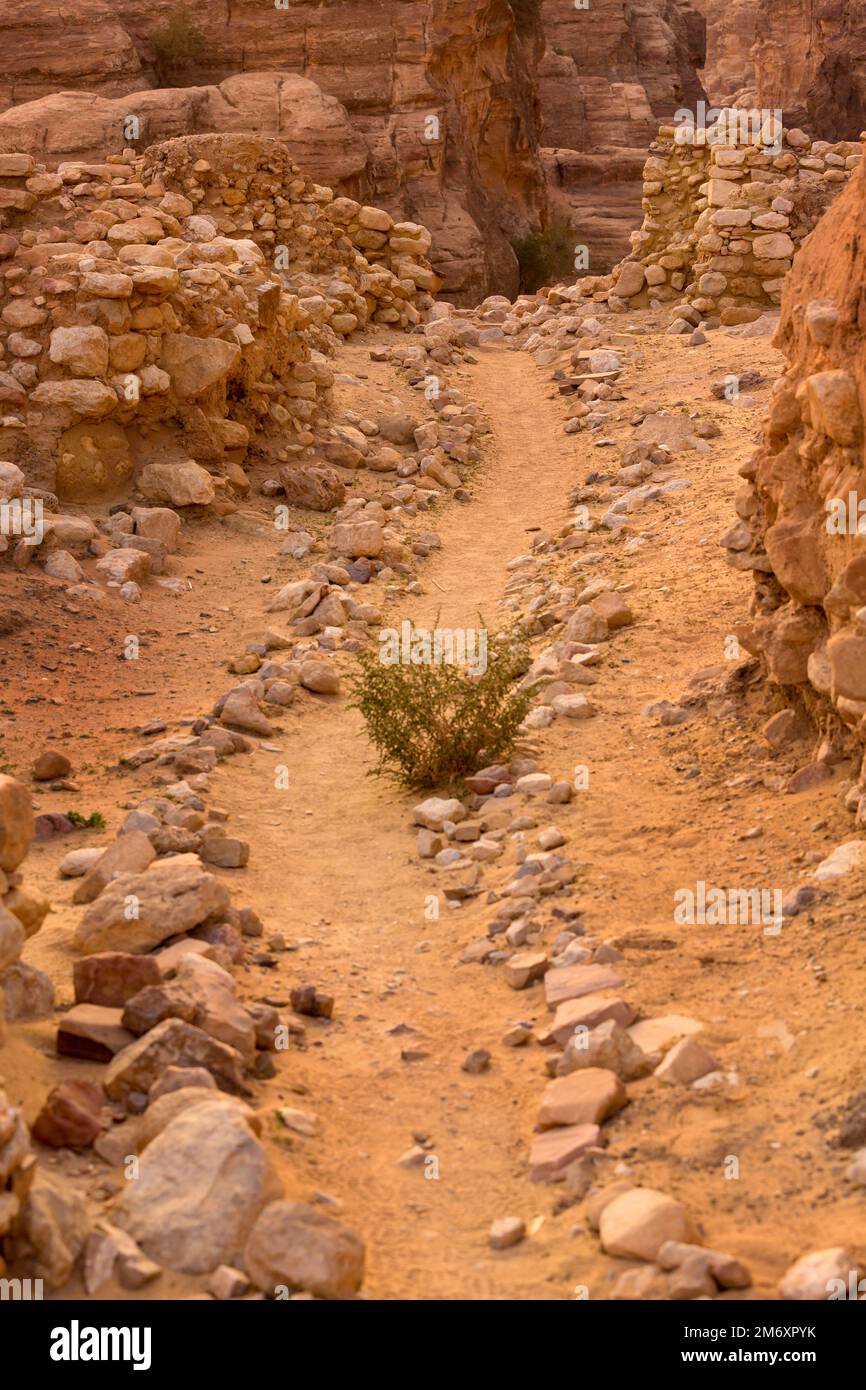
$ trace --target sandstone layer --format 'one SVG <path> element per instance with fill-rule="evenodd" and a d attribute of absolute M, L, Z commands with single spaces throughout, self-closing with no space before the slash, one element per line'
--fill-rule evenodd
<path fill-rule="evenodd" d="M 760 448 L 741 471 L 745 481 L 735 503 L 739 520 L 723 540 L 735 565 L 754 572 L 755 586 L 752 621 L 742 629 L 742 641 L 763 660 L 767 675 L 793 706 L 806 706 L 829 736 L 820 753 L 832 762 L 840 743 L 866 743 L 866 560 L 860 510 L 865 464 L 863 413 L 866 402 L 866 361 L 861 310 L 866 222 L 866 174 L 861 163 L 849 185 L 813 233 L 786 283 L 777 340 L 788 360 L 788 369 L 776 385 Z M 863 778 L 852 794 L 851 808 L 862 808 Z"/>
<path fill-rule="evenodd" d="M 396 0 L 389 5 L 301 3 L 264 9 L 254 0 L 208 5 L 192 0 L 184 7 L 198 36 L 194 56 L 170 63 L 159 45 L 174 5 L 143 6 L 139 0 L 88 0 L 61 26 L 29 0 L 6 26 L 6 77 L 0 92 L 0 150 L 27 150 L 47 162 L 80 158 L 200 132 L 240 131 L 280 137 L 305 172 L 345 193 L 383 205 L 397 220 L 420 221 L 434 232 L 433 259 L 447 296 L 460 304 L 475 302 L 491 289 L 514 294 L 518 270 L 513 244 L 554 221 L 571 222 L 596 271 L 608 270 L 622 255 L 640 204 L 640 164 L 659 121 L 704 95 L 695 69 L 704 61 L 704 21 L 687 0 L 598 0 L 589 11 L 562 0 Z"/>

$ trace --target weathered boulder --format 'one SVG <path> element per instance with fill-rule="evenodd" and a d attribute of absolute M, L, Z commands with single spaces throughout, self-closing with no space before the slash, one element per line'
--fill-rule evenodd
<path fill-rule="evenodd" d="M 155 863 L 144 873 L 123 873 L 111 882 L 88 908 L 75 931 L 74 944 L 81 953 L 117 950 L 135 953 L 147 952 L 164 940 L 190 930 L 212 916 L 222 913 L 229 905 L 229 894 L 225 884 L 204 869 L 196 854 L 184 853 Z"/>
<path fill-rule="evenodd" d="M 282 1290 L 308 1292 L 320 1298 L 347 1299 L 357 1294 L 363 1282 L 365 1254 L 364 1244 L 355 1233 L 331 1216 L 306 1203 L 277 1200 L 263 1210 L 251 1232 L 244 1251 L 244 1266 L 258 1288 L 270 1295 Z"/>
<path fill-rule="evenodd" d="M 215 1098 L 192 1106 L 174 1118 L 141 1154 L 138 1180 L 130 1184 L 114 1214 L 115 1223 L 130 1234 L 150 1257 L 170 1269 L 192 1274 L 207 1273 L 221 1264 L 237 1262 L 261 1209 L 280 1194 L 280 1184 L 259 1141 L 235 1107 Z"/>

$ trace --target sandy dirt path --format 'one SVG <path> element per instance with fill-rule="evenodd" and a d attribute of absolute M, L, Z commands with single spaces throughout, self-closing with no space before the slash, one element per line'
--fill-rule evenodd
<path fill-rule="evenodd" d="M 696 880 L 789 887 L 802 879 L 805 846 L 827 851 L 850 831 L 834 788 L 786 799 L 765 784 L 776 773 L 751 726 L 732 716 L 661 729 L 641 713 L 651 699 L 676 699 L 693 672 L 722 661 L 725 635 L 745 609 L 749 585 L 726 567 L 715 541 L 729 521 L 737 468 L 750 451 L 762 409 L 717 406 L 706 385 L 731 370 L 757 365 L 773 372 L 777 358 L 765 340 L 746 344 L 717 336 L 699 356 L 666 339 L 637 339 L 642 356 L 625 377 L 626 399 L 612 433 L 624 442 L 633 405 L 699 406 L 723 427 L 709 456 L 687 455 L 672 469 L 692 486 L 640 517 L 647 544 L 630 554 L 613 544 L 599 569 L 612 584 L 629 584 L 638 621 L 609 646 L 593 696 L 599 715 L 587 724 L 558 723 L 541 738 L 540 766 L 563 778 L 579 763 L 590 768 L 589 787 L 567 807 L 540 808 L 539 825 L 556 821 L 580 870 L 573 890 L 591 932 L 601 938 L 631 938 L 623 964 L 630 996 L 648 1012 L 688 1011 L 706 1022 L 708 1043 L 741 1081 L 725 1098 L 673 1095 L 650 1080 L 630 1087 L 632 1102 L 609 1126 L 611 1166 L 623 1162 L 638 1180 L 676 1192 L 699 1217 L 707 1240 L 748 1259 L 763 1297 L 790 1260 L 842 1228 L 866 1245 L 866 1226 L 856 1198 L 830 1179 L 839 1167 L 810 1118 L 848 1096 L 859 1082 L 851 1016 L 860 1008 L 866 961 L 850 930 L 857 911 L 841 903 L 815 944 L 815 926 L 801 917 L 772 945 L 749 928 L 674 928 L 672 893 Z M 556 1212 L 556 1191 L 528 1183 L 527 1154 L 545 1073 L 541 1048 L 506 1049 L 500 1041 L 510 1022 L 548 1018 L 539 988 L 515 995 L 495 969 L 456 964 L 462 946 L 483 935 L 490 912 L 482 897 L 431 922 L 424 911 L 443 879 L 416 857 L 410 812 L 414 799 L 367 775 L 372 760 L 359 717 L 342 697 L 291 710 L 272 746 L 222 764 L 212 777 L 213 801 L 230 808 L 232 829 L 253 844 L 249 870 L 231 877 L 237 901 L 248 902 L 297 949 L 278 955 L 276 969 L 249 967 L 240 975 L 246 997 L 287 1001 L 291 984 L 309 980 L 337 996 L 333 1023 L 307 1022 L 307 1047 L 290 1051 L 260 1099 L 316 1112 L 321 1132 L 310 1140 L 269 1130 L 289 1194 L 323 1200 L 364 1236 L 368 1250 L 367 1295 L 376 1298 L 569 1298 L 578 1283 L 605 1298 L 617 1265 L 603 1257 L 576 1208 Z M 509 559 L 529 548 L 535 526 L 555 531 L 566 521 L 568 490 L 605 461 L 591 438 L 564 435 L 565 404 L 544 374 L 522 355 L 492 349 L 453 376 L 492 428 L 465 507 L 452 502 L 430 518 L 444 543 L 420 569 L 424 594 L 401 602 L 385 621 L 472 625 L 480 612 L 495 627 Z M 199 669 L 156 636 L 168 697 L 140 699 L 141 718 L 199 711 L 227 683 L 222 661 L 265 625 L 259 578 L 273 568 L 273 535 L 264 533 L 218 555 L 196 554 L 210 613 L 227 606 Z M 59 909 L 27 955 L 69 983 L 68 929 L 75 920 L 54 877 L 60 846 L 35 851 L 33 876 L 51 890 Z M 412 398 L 390 367 L 369 364 L 364 345 L 346 348 L 344 370 L 363 372 L 368 392 Z M 533 1234 L 514 1250 L 494 1254 L 486 1245 L 490 1221 L 509 1214 L 525 1218 Z M 35 1095 L 57 1065 L 48 1061 L 49 1027 L 33 1024 L 19 1035 L 42 1050 L 28 1065 Z M 94 770 L 106 738 L 94 730 L 93 771 L 83 782 L 90 797 L 132 796 L 133 788 Z M 421 1137 L 434 1164 L 406 1170 L 397 1159 Z M 460 1070 L 465 1055 L 488 1047 L 493 1066 L 479 1077 Z M 723 1180 L 724 1160 L 733 1153 L 742 1160 L 738 1184 Z M 187 629 L 158 610 L 152 616 L 155 633 Z M 809 967 L 817 948 L 829 976 L 820 984 Z M 289 767 L 288 790 L 275 790 L 275 770 Z M 49 732 L 34 708 L 33 739 Z M 15 1039 L 3 1055 L 7 1077 L 14 1063 Z M 156 656 L 147 688 L 161 680 Z"/>

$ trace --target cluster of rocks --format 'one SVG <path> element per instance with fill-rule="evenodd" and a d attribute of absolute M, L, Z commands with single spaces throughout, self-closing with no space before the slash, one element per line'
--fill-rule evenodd
<path fill-rule="evenodd" d="M 121 494 L 134 479 L 144 501 L 210 506 L 248 486 L 242 465 L 254 432 L 257 448 L 288 460 L 315 442 L 311 428 L 329 399 L 333 377 L 324 355 L 341 337 L 371 321 L 402 327 L 418 323 L 438 282 L 424 256 L 430 235 L 417 224 L 395 224 L 387 213 L 335 195 L 300 173 L 279 143 L 232 136 L 195 136 L 152 147 L 144 158 L 127 151 L 96 165 L 68 164 L 51 173 L 25 153 L 0 155 L 0 254 L 2 261 L 0 389 L 0 454 L 25 470 L 28 494 L 51 510 L 53 493 L 70 502 Z"/>
<path fill-rule="evenodd" d="M 59 1289 L 80 1269 L 87 1294 L 97 1294 L 113 1277 L 122 1289 L 137 1290 L 168 1270 L 211 1276 L 207 1289 L 212 1297 L 313 1295 L 330 1299 L 355 1296 L 363 1279 L 364 1247 L 352 1232 L 310 1204 L 286 1202 L 262 1138 L 266 1116 L 248 1105 L 256 1079 L 274 1075 L 273 1054 L 303 1027 L 265 1002 L 242 1003 L 234 974 L 245 959 L 245 939 L 262 937 L 262 923 L 250 909 L 233 909 L 226 884 L 205 866 L 244 863 L 249 848 L 225 835 L 218 813 L 206 824 L 203 803 L 188 784 L 172 784 L 128 814 L 115 841 L 105 849 L 72 850 L 60 864 L 61 875 L 77 880 L 72 902 L 86 908 L 75 932 L 74 1005 L 61 1011 L 55 1039 L 59 1055 L 103 1065 L 101 1081 L 61 1081 L 47 1096 L 29 1134 L 21 1112 L 0 1092 L 0 1265 Z M 17 871 L 33 836 L 31 795 L 24 785 L 4 776 L 0 781 L 0 857 L 6 889 L 0 909 L 0 989 L 14 1018 L 51 1012 L 51 998 L 35 1000 L 43 975 L 17 960 L 24 938 L 38 928 L 49 904 L 23 891 Z M 239 750 L 246 742 L 215 725 L 200 736 L 163 741 L 126 760 L 127 765 L 213 766 L 217 758 Z M 112 1169 L 121 1164 L 129 1181 L 101 1184 L 98 1211 L 64 1175 L 35 1172 L 40 1150 L 91 1151 Z M 291 991 L 295 1013 L 330 1016 L 334 1000 L 307 985 Z M 195 771 L 199 791 L 207 773 Z"/>
<path fill-rule="evenodd" d="M 25 886 L 21 867 L 34 838 L 35 824 L 30 791 L 23 783 L 8 775 L 0 774 L 0 1044 L 3 1040 L 6 1020 L 11 1022 L 23 1017 L 36 1017 L 52 1007 L 53 989 L 47 976 L 20 960 L 25 941 L 38 932 L 51 909 L 49 901 L 38 890 Z"/>

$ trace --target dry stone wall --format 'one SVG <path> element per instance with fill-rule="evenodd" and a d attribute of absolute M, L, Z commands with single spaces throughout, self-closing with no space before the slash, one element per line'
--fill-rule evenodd
<path fill-rule="evenodd" d="M 783 282 L 798 248 L 863 157 L 860 143 L 813 141 L 801 130 L 778 131 L 764 127 L 762 135 L 734 112 L 724 114 L 725 143 L 708 131 L 704 142 L 681 140 L 682 128 L 662 127 L 644 168 L 644 224 L 632 237 L 632 254 L 607 277 L 587 277 L 579 282 L 582 292 L 619 310 L 661 302 L 683 302 L 689 312 L 674 319 L 683 327 L 703 316 L 731 325 L 756 319 L 762 310 L 779 305 Z"/>
<path fill-rule="evenodd" d="M 333 377 L 325 354 L 336 339 L 371 321 L 402 327 L 416 323 L 440 283 L 425 258 L 431 235 L 419 224 L 395 224 L 387 212 L 334 194 L 299 172 L 280 142 L 211 134 L 153 146 L 144 157 L 111 155 L 99 164 L 64 164 L 50 173 L 25 152 L 0 155 L 0 456 L 24 476 L 7 481 L 7 498 L 36 488 L 50 509 L 52 493 L 72 502 L 121 493 L 156 467 L 164 469 L 159 487 L 144 487 L 146 500 L 217 505 L 237 476 L 254 432 L 257 450 L 284 460 L 314 441 L 310 428 L 327 402 Z"/>

